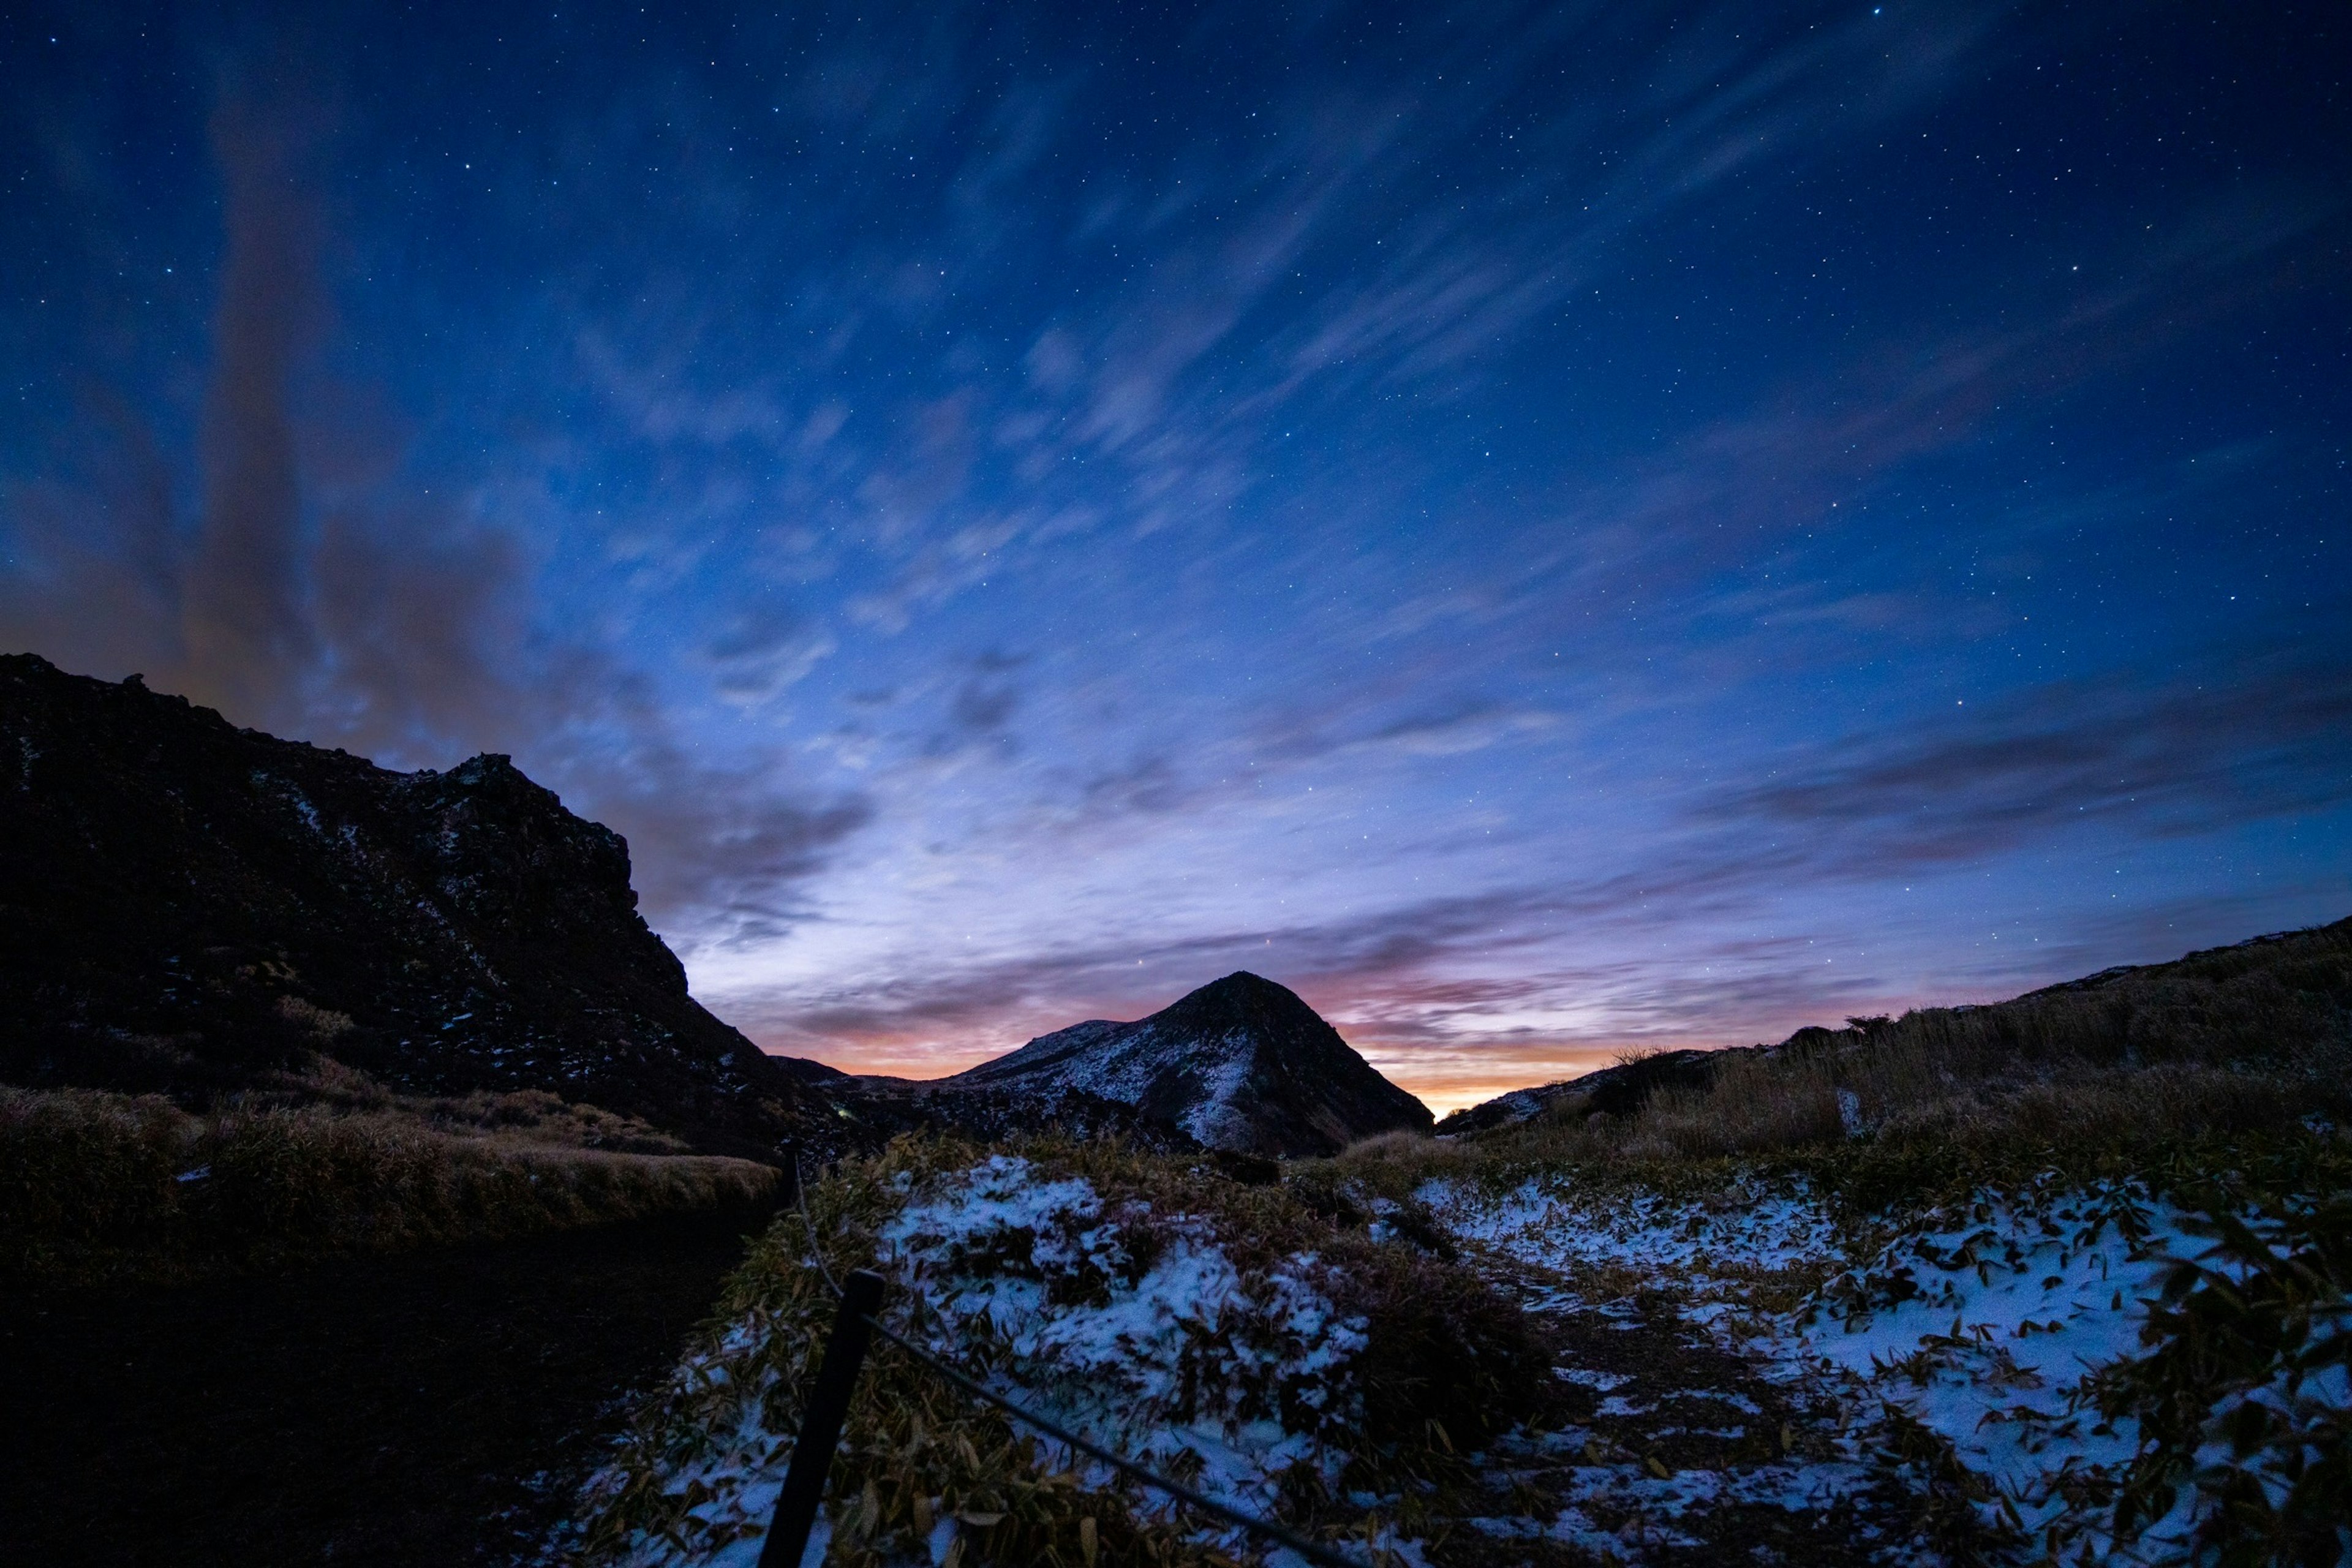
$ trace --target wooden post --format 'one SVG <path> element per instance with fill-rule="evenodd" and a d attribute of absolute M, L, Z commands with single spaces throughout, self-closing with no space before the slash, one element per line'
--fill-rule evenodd
<path fill-rule="evenodd" d="M 759 1568 L 799 1568 L 824 1490 L 829 1468 L 870 1338 L 869 1318 L 879 1310 L 884 1281 L 877 1273 L 859 1269 L 849 1274 L 814 1384 L 768 1535 L 759 1560 Z"/>

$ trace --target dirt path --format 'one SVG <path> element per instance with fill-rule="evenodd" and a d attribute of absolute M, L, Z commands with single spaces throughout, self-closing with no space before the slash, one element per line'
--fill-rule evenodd
<path fill-rule="evenodd" d="M 763 1215 L 736 1211 L 429 1254 L 348 1260 L 284 1275 L 131 1293 L 0 1299 L 0 1560 L 45 1564 L 457 1564 L 506 1563 L 544 1533 L 594 1458 L 628 1391 L 666 1372 Z"/>
<path fill-rule="evenodd" d="M 1567 1417 L 1555 1430 L 1515 1436 L 1484 1456 L 1487 1495 L 1430 1556 L 1446 1568 L 1636 1563 L 1686 1568 L 1720 1564 L 1853 1564 L 1901 1559 L 1922 1549 L 1919 1501 L 1841 1420 L 1838 1411 L 1730 1351 L 1683 1317 L 1671 1291 L 1560 1276 L 1488 1255 L 1479 1266 L 1497 1286 L 1517 1296 L 1548 1331 Z"/>

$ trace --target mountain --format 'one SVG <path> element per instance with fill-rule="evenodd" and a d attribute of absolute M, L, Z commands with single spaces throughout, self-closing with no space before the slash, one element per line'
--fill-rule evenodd
<path fill-rule="evenodd" d="M 1212 1149 L 1279 1157 L 1331 1154 L 1358 1139 L 1393 1130 L 1429 1131 L 1432 1116 L 1419 1100 L 1382 1078 L 1294 992 L 1255 974 L 1241 971 L 1193 991 L 1161 1011 L 1132 1023 L 1090 1020 L 1032 1040 L 1016 1051 L 943 1080 L 937 1087 L 951 1095 L 1014 1091 L 1033 1104 L 1076 1093 L 1130 1106 L 1143 1118 L 1171 1123 Z"/>
<path fill-rule="evenodd" d="M 1073 1088 L 1031 1093 L 1022 1086 L 961 1086 L 954 1079 L 916 1080 L 866 1074 L 825 1086 L 819 1091 L 854 1141 L 877 1144 L 902 1131 L 945 1131 L 982 1143 L 1051 1131 L 1082 1141 L 1114 1136 L 1129 1148 L 1172 1153 L 1198 1153 L 1201 1144 L 1172 1121 L 1142 1113 L 1136 1107 Z"/>
<path fill-rule="evenodd" d="M 778 1137 L 835 1120 L 810 1087 L 842 1078 L 825 1068 L 770 1058 L 691 999 L 682 965 L 639 916 L 621 836 L 575 816 L 501 755 L 482 754 L 446 772 L 394 773 L 354 756 L 241 729 L 184 699 L 67 674 L 33 655 L 0 656 L 0 1080 L 37 1087 L 77 1085 L 205 1097 L 332 1058 L 401 1089 L 435 1094 L 540 1089 L 640 1118 L 710 1151 L 772 1156 Z"/>
<path fill-rule="evenodd" d="M 1589 1114 L 1633 1115 L 1661 1088 L 1703 1089 L 1711 1083 L 1727 1052 L 1720 1050 L 1682 1049 L 1635 1057 L 1572 1079 L 1515 1090 L 1450 1115 L 1437 1124 L 1436 1131 L 1448 1135 L 1481 1131 L 1528 1121 L 1565 1097 L 1580 1097 L 1580 1110 Z M 1734 1052 L 1755 1047 L 1733 1047 Z"/>
<path fill-rule="evenodd" d="M 1524 1122 L 1549 1111 L 1573 1117 L 1635 1115 L 1660 1090 L 1705 1091 L 1726 1063 L 1744 1056 L 1916 1049 L 1945 1058 L 1964 1048 L 1984 1049 L 2027 1070 L 2051 1054 L 2087 1054 L 2119 1060 L 2263 1059 L 2320 1041 L 2352 1041 L 2352 918 L 2326 926 L 2265 935 L 2154 964 L 2116 966 L 1991 1004 L 1922 1009 L 1896 1017 L 1849 1018 L 1842 1030 L 1809 1026 L 1778 1045 L 1653 1052 L 1572 1079 L 1513 1091 L 1448 1116 L 1435 1130 L 1442 1135 L 1473 1134 Z"/>

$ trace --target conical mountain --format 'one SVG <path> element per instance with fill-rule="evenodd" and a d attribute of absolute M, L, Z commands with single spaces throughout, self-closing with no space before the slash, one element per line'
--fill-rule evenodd
<path fill-rule="evenodd" d="M 1238 972 L 1193 991 L 1158 1013 L 1133 1023 L 1092 1020 L 1034 1039 L 1018 1050 L 945 1080 L 950 1086 L 1017 1089 L 1045 1101 L 1074 1089 L 1133 1107 L 1145 1116 L 1174 1123 L 1208 1147 L 1280 1157 L 1328 1154 L 1360 1138 L 1394 1130 L 1429 1131 L 1433 1116 L 1418 1100 L 1384 1079 L 1295 992 L 1254 973 Z"/>

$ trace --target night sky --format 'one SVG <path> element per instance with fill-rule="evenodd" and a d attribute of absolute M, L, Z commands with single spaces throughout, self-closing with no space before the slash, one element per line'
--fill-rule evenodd
<path fill-rule="evenodd" d="M 1442 1110 L 1651 1044 L 1745 1044 L 1852 1014 L 1999 996 L 2098 968 L 2352 914 L 2352 26 L 2336 5 L 1402 5 L 502 6 L 7 6 L 0 47 L 0 647 L 192 696 L 240 722 L 417 768 L 497 751 L 629 839 L 646 909 L 713 1009 L 768 1047 L 850 1068 L 935 1076 L 1085 1016 L 1134 1017 L 1237 967 L 1293 985 L 1387 1072 Z"/>

